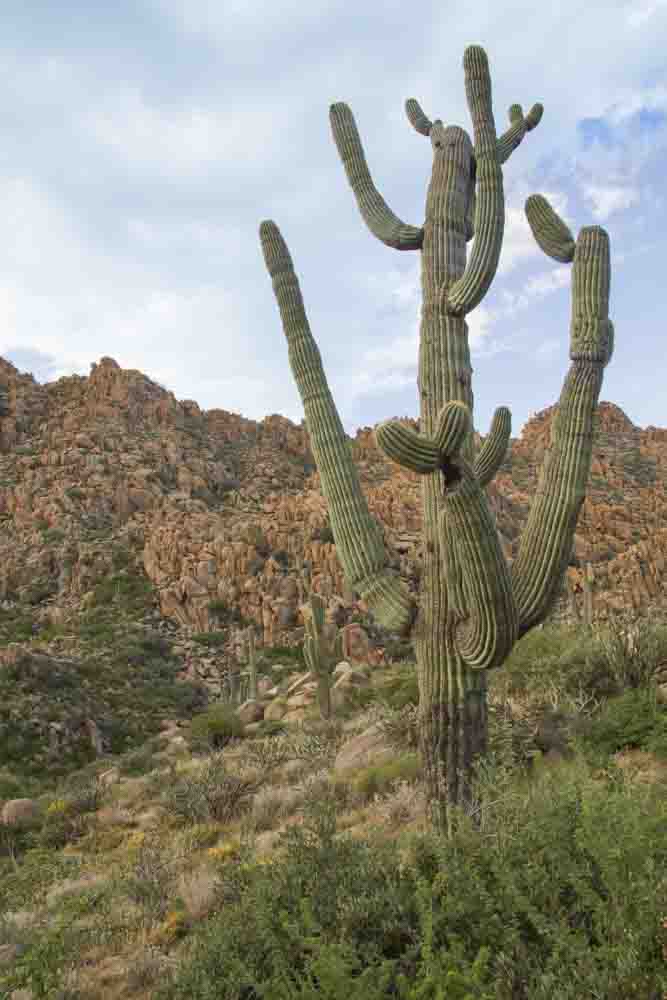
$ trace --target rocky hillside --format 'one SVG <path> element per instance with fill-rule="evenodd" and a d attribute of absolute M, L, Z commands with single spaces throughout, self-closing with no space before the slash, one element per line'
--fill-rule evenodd
<path fill-rule="evenodd" d="M 44 626 L 64 626 L 90 602 L 96 585 L 113 576 L 119 550 L 142 570 L 153 584 L 161 616 L 201 634 L 224 624 L 255 622 L 260 645 L 290 645 L 300 637 L 302 622 L 299 606 L 308 586 L 328 596 L 330 614 L 348 618 L 352 610 L 366 610 L 344 586 L 305 429 L 276 414 L 256 422 L 222 410 L 202 411 L 194 401 L 181 401 L 139 371 L 121 369 L 113 359 L 103 357 L 87 377 L 73 375 L 43 386 L 0 358 L 0 599 L 5 609 L 28 603 Z M 589 489 L 569 572 L 576 589 L 586 560 L 595 567 L 597 613 L 603 617 L 610 607 L 632 608 L 640 614 L 667 609 L 665 562 L 667 555 L 667 429 L 635 427 L 617 406 L 601 403 Z M 372 428 L 362 428 L 350 443 L 372 513 L 381 521 L 396 566 L 414 588 L 418 582 L 421 505 L 418 477 L 389 463 L 374 445 Z M 554 410 L 552 406 L 533 417 L 513 442 L 506 461 L 487 493 L 509 558 L 513 558 L 534 492 Z M 555 615 L 568 614 L 564 596 Z"/>

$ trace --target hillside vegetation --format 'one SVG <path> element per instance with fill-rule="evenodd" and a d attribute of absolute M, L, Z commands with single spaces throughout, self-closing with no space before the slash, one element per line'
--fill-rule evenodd
<path fill-rule="evenodd" d="M 465 822 L 451 843 L 426 832 L 415 726 L 417 698 L 414 665 L 405 660 L 374 668 L 369 682 L 325 724 L 312 706 L 295 726 L 267 721 L 246 729 L 230 706 L 212 701 L 181 724 L 165 720 L 159 733 L 128 752 L 107 752 L 34 797 L 35 810 L 25 822 L 3 829 L 0 887 L 0 995 L 18 998 L 278 998 L 487 998 L 661 1000 L 667 987 L 667 713 L 664 702 L 667 627 L 654 624 L 641 629 L 631 654 L 619 627 L 597 630 L 552 625 L 527 635 L 492 679 L 492 754 L 478 773 L 476 805 L 480 823 Z M 281 697 L 298 677 L 287 657 L 263 669 Z M 163 650 L 150 647 L 140 673 L 169 665 Z M 76 682 L 99 698 L 92 674 Z M 32 681 L 34 696 L 49 683 L 45 675 Z M 166 705 L 156 694 L 155 718 Z"/>

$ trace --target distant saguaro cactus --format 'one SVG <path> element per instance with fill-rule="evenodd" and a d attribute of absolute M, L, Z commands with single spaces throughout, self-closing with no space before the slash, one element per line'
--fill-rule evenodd
<path fill-rule="evenodd" d="M 561 589 L 590 467 L 594 417 L 605 366 L 613 351 L 613 327 L 608 318 L 610 263 L 608 234 L 597 226 L 582 228 L 576 240 L 542 195 L 531 195 L 524 206 L 533 235 L 545 254 L 560 262 L 573 262 L 570 367 L 563 386 L 537 488 L 517 556 L 511 568 L 505 558 L 484 491 L 505 457 L 512 425 L 509 409 L 498 407 L 482 448 L 474 455 L 471 368 L 466 315 L 482 301 L 496 273 L 504 229 L 503 164 L 542 117 L 542 106 L 536 103 L 525 117 L 519 104 L 509 108 L 510 127 L 498 138 L 493 117 L 489 68 L 484 49 L 470 45 L 463 60 L 467 101 L 473 123 L 474 143 L 462 128 L 429 119 L 414 99 L 406 101 L 406 115 L 417 132 L 431 140 L 433 164 L 422 227 L 404 224 L 390 209 L 373 184 L 352 112 L 345 103 L 331 105 L 330 118 L 334 139 L 364 222 L 380 241 L 397 250 L 421 250 L 423 298 L 418 366 L 420 432 L 396 420 L 378 425 L 375 434 L 378 445 L 391 459 L 422 476 L 423 554 L 417 600 L 391 567 L 379 524 L 371 517 L 310 328 L 289 251 L 275 222 L 262 221 L 259 234 L 287 338 L 291 368 L 302 399 L 313 452 L 327 504 L 338 557 L 349 585 L 355 589 L 381 624 L 413 639 L 420 695 L 419 734 L 432 823 L 451 833 L 458 808 L 470 808 L 474 760 L 487 748 L 487 671 L 502 664 L 519 637 L 544 620 Z M 466 265 L 466 243 L 475 236 L 471 257 Z"/>
<path fill-rule="evenodd" d="M 342 661 L 342 634 L 339 629 L 334 636 L 327 636 L 325 622 L 325 603 L 318 594 L 312 593 L 310 597 L 305 616 L 304 658 L 308 669 L 316 675 L 318 684 L 317 693 L 321 717 L 328 720 L 331 716 L 331 684 L 334 670 L 338 662 Z"/>
<path fill-rule="evenodd" d="M 246 662 L 248 678 L 248 699 L 257 700 L 257 664 L 254 626 L 250 625 L 246 631 Z"/>

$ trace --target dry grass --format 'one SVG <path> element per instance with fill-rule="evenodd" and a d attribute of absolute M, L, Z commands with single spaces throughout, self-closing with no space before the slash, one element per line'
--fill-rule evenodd
<path fill-rule="evenodd" d="M 195 871 L 182 874 L 177 883 L 177 894 L 183 900 L 188 915 L 194 920 L 200 920 L 207 916 L 212 910 L 215 900 L 217 891 L 216 874 L 215 869 L 209 865 L 205 865 Z"/>
<path fill-rule="evenodd" d="M 99 888 L 103 884 L 107 882 L 108 878 L 100 874 L 89 874 L 76 879 L 67 879 L 51 887 L 46 896 L 46 905 L 51 906 L 63 897 L 68 895 L 72 895 L 85 892 L 91 888 L 95 887 Z"/>
<path fill-rule="evenodd" d="M 392 828 L 403 827 L 423 816 L 426 806 L 426 797 L 422 786 L 405 781 L 401 781 L 393 792 L 387 796 L 375 795 L 373 805 L 373 812 L 376 817 Z"/>

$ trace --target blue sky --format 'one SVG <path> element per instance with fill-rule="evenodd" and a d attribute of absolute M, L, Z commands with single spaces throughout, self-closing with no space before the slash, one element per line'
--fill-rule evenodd
<path fill-rule="evenodd" d="M 106 5 L 60 0 L 5 0 L 0 45 L 0 207 L 5 228 L 0 250 L 0 354 L 44 383 L 71 373 L 89 374 L 91 363 L 108 354 L 124 368 L 138 368 L 182 398 L 258 419 L 277 412 L 299 423 L 303 414 L 258 237 L 259 221 L 271 217 L 278 223 L 292 252 L 310 320 L 347 433 L 393 416 L 416 416 L 420 254 L 394 252 L 370 236 L 359 216 L 330 133 L 328 107 L 343 100 L 353 109 L 376 184 L 395 212 L 407 222 L 421 226 L 431 162 L 430 144 L 409 128 L 403 101 L 416 96 L 429 116 L 472 130 L 464 94 L 463 53 L 467 44 L 482 44 L 489 55 L 497 130 L 505 130 L 509 104 L 543 102 L 543 120 L 504 166 L 506 228 L 498 275 L 482 305 L 469 316 L 477 429 L 485 434 L 496 406 L 510 406 L 515 436 L 531 414 L 556 402 L 569 361 L 570 271 L 544 256 L 534 242 L 522 210 L 528 193 L 545 193 L 576 233 L 583 225 L 602 224 L 610 234 L 612 253 L 611 317 L 616 329 L 615 355 L 606 371 L 602 397 L 619 405 L 639 425 L 667 426 L 665 309 L 667 102 L 667 0 L 562 2 L 552 7 L 525 2 L 371 3 L 352 5 L 341 0 L 120 0 Z"/>

